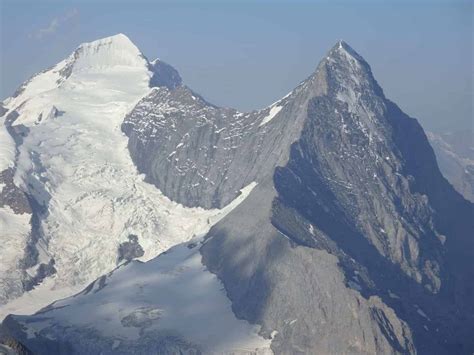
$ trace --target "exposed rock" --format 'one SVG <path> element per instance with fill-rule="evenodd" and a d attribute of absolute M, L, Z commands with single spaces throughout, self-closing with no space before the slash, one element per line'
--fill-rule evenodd
<path fill-rule="evenodd" d="M 169 89 L 169 90 L 173 90 L 182 85 L 182 80 L 177 70 L 170 65 L 158 59 L 150 63 L 150 70 L 154 73 L 150 80 L 150 87 L 165 87 Z"/>
<path fill-rule="evenodd" d="M 128 237 L 129 241 L 127 242 L 122 243 L 119 247 L 118 254 L 119 261 L 124 260 L 125 260 L 129 261 L 142 256 L 144 255 L 144 251 L 142 247 L 140 245 L 138 241 L 138 236 L 134 235 L 129 235 Z"/>
<path fill-rule="evenodd" d="M 312 352 L 316 349 L 324 353 L 365 352 L 373 353 L 410 352 L 429 353 L 470 352 L 474 346 L 466 329 L 472 329 L 472 295 L 473 266 L 468 264 L 472 256 L 472 205 L 466 203 L 441 177 L 432 151 L 420 126 L 384 97 L 382 91 L 372 77 L 368 65 L 342 42 L 332 49 L 317 70 L 325 70 L 327 94 L 315 96 L 309 103 L 300 138 L 292 144 L 289 162 L 283 167 L 276 168 L 273 182 L 263 182 L 242 206 L 213 229 L 202 251 L 206 265 L 221 277 L 238 316 L 285 335 L 281 340 L 275 339 L 273 347 L 276 353 Z M 335 272 L 321 266 L 323 257 L 313 257 L 302 270 L 297 268 L 318 249 L 322 249 L 337 257 L 335 264 L 345 276 L 345 285 L 359 292 L 366 300 L 360 302 L 362 309 L 356 310 L 357 318 L 367 320 L 351 329 L 343 312 L 348 300 L 337 299 L 344 291 L 330 289 L 342 286 L 342 282 L 334 279 Z M 296 338 L 289 337 L 282 320 L 291 318 L 302 320 L 294 323 Z M 370 307 L 370 301 L 376 295 L 386 308 L 383 312 L 388 317 Z M 430 314 L 430 322 L 413 310 L 416 303 Z M 270 216 L 276 230 L 265 224 L 265 219 Z M 320 323 L 321 315 L 314 312 L 326 314 L 327 323 Z M 401 298 L 393 299 L 386 291 L 391 290 Z M 371 310 L 367 316 L 362 316 L 364 307 Z M 353 338 L 360 348 L 351 348 Z M 355 335 L 370 330 L 371 335 Z M 274 199 L 267 197 L 277 190 Z M 367 339 L 377 339 L 373 345 Z M 279 131 L 286 132 L 286 127 L 280 127 Z"/>
<path fill-rule="evenodd" d="M 220 208 L 234 199 L 240 189 L 270 173 L 273 167 L 286 161 L 288 145 L 296 139 L 301 126 L 306 104 L 310 97 L 310 93 L 323 91 L 324 87 L 315 87 L 317 78 L 320 73 L 316 73 L 286 97 L 265 109 L 248 113 L 242 113 L 232 109 L 215 107 L 183 85 L 173 90 L 165 88 L 157 88 L 139 102 L 135 108 L 125 119 L 122 129 L 129 137 L 129 147 L 132 158 L 140 171 L 146 174 L 147 180 L 153 183 L 168 196 L 178 202 L 191 207 Z M 261 125 L 262 121 L 267 118 L 274 107 L 281 108 L 271 121 L 279 123 Z M 284 124 L 286 131 L 279 130 Z"/>
<path fill-rule="evenodd" d="M 0 173 L 0 183 L 4 186 L 0 191 L 0 207 L 8 206 L 17 214 L 22 214 L 24 213 L 31 214 L 32 212 L 28 197 L 22 190 L 15 185 L 13 180 L 14 176 L 14 169 L 10 168 L 1 172 Z"/>

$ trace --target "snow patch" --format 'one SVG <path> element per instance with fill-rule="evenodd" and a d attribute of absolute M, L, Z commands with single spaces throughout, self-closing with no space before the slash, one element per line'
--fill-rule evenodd
<path fill-rule="evenodd" d="M 268 115 L 264 117 L 259 125 L 260 126 L 262 126 L 266 124 L 272 120 L 281 110 L 284 107 L 282 106 L 274 106 L 270 108 Z"/>

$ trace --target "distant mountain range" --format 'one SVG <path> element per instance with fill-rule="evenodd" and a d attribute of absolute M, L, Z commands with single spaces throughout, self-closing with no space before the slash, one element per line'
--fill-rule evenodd
<path fill-rule="evenodd" d="M 471 130 L 457 131 L 439 134 L 428 132 L 427 135 L 436 155 L 439 167 L 443 174 L 459 193 L 472 202 L 474 202 L 474 132 Z"/>
<path fill-rule="evenodd" d="M 28 80 L 14 95 L 3 102 L 0 135 L 0 251 L 1 314 L 6 315 L 0 330 L 0 340 L 7 351 L 40 354 L 396 354 L 471 354 L 474 350 L 474 206 L 472 202 L 472 150 L 462 152 L 450 136 L 429 135 L 436 156 L 421 126 L 387 98 L 373 76 L 369 64 L 345 42 L 337 41 L 310 76 L 284 97 L 264 109 L 248 112 L 214 106 L 185 85 L 176 69 L 159 60 L 149 61 L 124 34 L 80 45 L 66 60 Z M 437 160 L 448 181 L 441 175 Z"/>

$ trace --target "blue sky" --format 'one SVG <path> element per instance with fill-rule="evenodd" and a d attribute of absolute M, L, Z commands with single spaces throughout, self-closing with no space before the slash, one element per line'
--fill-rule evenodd
<path fill-rule="evenodd" d="M 369 62 L 377 79 L 388 97 L 400 105 L 405 112 L 419 119 L 426 128 L 437 130 L 454 128 L 461 129 L 472 127 L 473 37 L 473 10 L 471 1 L 452 0 L 384 1 L 176 1 L 18 1 L 0 0 L 1 22 L 1 78 L 0 97 L 7 97 L 29 76 L 56 63 L 72 52 L 80 43 L 122 32 L 129 36 L 145 55 L 151 59 L 158 57 L 168 62 L 179 70 L 186 84 L 215 104 L 246 110 L 267 106 L 285 94 L 314 71 L 319 61 L 338 39 L 344 39 Z"/>

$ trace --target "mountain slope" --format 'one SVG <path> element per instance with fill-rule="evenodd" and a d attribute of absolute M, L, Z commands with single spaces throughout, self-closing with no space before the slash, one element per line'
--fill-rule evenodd
<path fill-rule="evenodd" d="M 125 354 L 148 353 L 166 354 L 171 353 L 198 353 L 269 354 L 269 340 L 258 336 L 259 327 L 250 325 L 245 321 L 236 319 L 218 279 L 202 266 L 199 248 L 202 236 L 174 247 L 148 263 L 131 262 L 100 278 L 74 297 L 56 302 L 36 314 L 40 317 L 31 321 L 29 316 L 19 316 L 29 330 L 25 334 L 16 326 L 17 318 L 6 317 L 4 324 L 13 335 L 36 354 L 75 353 Z M 222 218 L 246 198 L 256 184 L 252 184 L 243 189 L 239 197 L 223 209 L 216 219 Z M 97 304 L 101 304 L 98 318 L 90 316 L 98 311 Z"/>
<path fill-rule="evenodd" d="M 339 337 L 332 338 L 337 344 L 327 344 L 331 329 L 312 340 L 288 340 L 280 346 L 290 352 L 302 347 L 297 341 L 306 341 L 306 349 L 326 349 L 331 352 L 409 350 L 414 347 L 405 322 L 416 331 L 417 342 L 425 347 L 432 335 L 425 327 L 449 330 L 459 319 L 449 316 L 465 306 L 471 309 L 469 281 L 473 279 L 469 256 L 456 258 L 464 250 L 471 250 L 473 225 L 468 220 L 473 207 L 463 201 L 440 176 L 433 154 L 418 123 L 405 115 L 387 99 L 373 77 L 367 63 L 345 43 L 339 42 L 328 54 L 315 73 L 283 99 L 264 111 L 243 114 L 236 112 L 216 114 L 216 108 L 199 102 L 205 109 L 195 109 L 194 99 L 176 102 L 184 93 L 167 91 L 144 98 L 125 120 L 124 129 L 130 138 L 129 145 L 132 157 L 141 171 L 166 194 L 186 205 L 218 205 L 250 179 L 260 183 L 253 194 L 268 186 L 255 201 L 256 207 L 244 202 L 247 211 L 238 216 L 236 211 L 210 231 L 211 239 L 202 249 L 207 265 L 223 279 L 237 315 L 261 324 L 270 332 L 277 329 L 287 337 L 288 328 L 294 328 L 295 337 L 304 337 L 308 330 L 322 330 L 318 320 L 322 315 L 307 309 L 305 297 L 294 304 L 294 310 L 305 320 L 289 327 L 279 319 L 265 327 L 268 320 L 261 312 L 273 307 L 264 300 L 267 293 L 277 313 L 287 308 L 295 288 L 310 281 L 317 284 L 331 275 L 304 275 L 305 280 L 281 275 L 282 264 L 295 265 L 303 258 L 309 258 L 308 264 L 318 268 L 313 249 L 302 248 L 298 256 L 275 240 L 284 236 L 290 238 L 290 244 L 325 250 L 338 256 L 339 270 L 345 277 L 344 285 L 336 283 L 332 286 L 342 288 L 330 294 L 344 294 L 345 285 L 360 291 L 366 298 L 367 321 L 361 329 L 375 329 L 369 338 L 380 339 L 389 338 L 385 344 L 380 340 L 370 348 L 363 333 L 352 344 L 342 344 Z M 429 326 L 419 303 L 425 304 L 450 324 Z M 344 312 L 342 299 L 331 310 L 335 314 Z M 268 124 L 266 118 L 274 107 L 282 107 Z M 267 252 L 274 249 L 288 259 L 284 262 Z M 261 291 L 267 283 L 279 285 L 278 290 Z M 386 305 L 411 316 L 394 316 Z M 359 323 L 344 334 L 360 334 Z M 458 326 L 462 344 L 467 334 Z M 438 311 L 439 303 L 446 303 L 446 312 Z M 463 299 L 453 310 L 452 299 Z M 384 324 L 383 319 L 392 319 L 393 324 Z M 268 270 L 273 264 L 275 270 L 275 276 Z M 380 300 L 378 309 L 370 303 Z M 264 220 L 271 220 L 272 226 L 266 226 Z M 318 312 L 329 313 L 327 306 Z M 246 270 L 245 277 L 240 278 L 241 270 Z M 173 109 L 163 109 L 163 102 Z M 389 328 L 398 330 L 386 335 Z"/>
<path fill-rule="evenodd" d="M 420 126 L 386 99 L 374 79 L 366 62 L 344 43 L 338 43 L 319 66 L 320 87 L 327 88 L 323 95 L 315 94 L 308 104 L 301 135 L 291 146 L 288 162 L 277 169 L 269 182 L 260 182 L 259 186 L 268 188 L 253 198 L 255 205 L 247 205 L 242 215 L 230 214 L 226 224 L 220 223 L 211 230 L 209 242 L 202 248 L 205 264 L 223 280 L 238 316 L 279 332 L 271 347 L 278 353 L 306 353 L 318 350 L 323 353 L 366 352 L 376 353 L 409 352 L 432 353 L 471 352 L 473 347 L 469 334 L 473 322 L 472 256 L 473 206 L 462 199 L 440 175 L 434 155 Z M 343 277 L 337 281 L 319 253 L 325 255 Z M 353 289 L 352 302 L 345 300 L 346 287 Z M 291 326 L 286 319 L 299 319 Z M 271 226 L 262 222 L 270 217 Z M 240 229 L 245 220 L 245 230 Z"/>
<path fill-rule="evenodd" d="M 10 98 L 3 103 L 6 110 L 0 121 L 0 188 L 0 239 L 2 243 L 0 277 L 0 314 L 4 316 L 11 312 L 33 312 L 58 298 L 73 294 L 104 273 L 114 269 L 125 255 L 129 259 L 136 257 L 148 260 L 174 245 L 185 241 L 209 228 L 208 219 L 220 211 L 185 208 L 163 196 L 160 191 L 144 181 L 131 160 L 127 148 L 127 137 L 119 130 L 124 117 L 140 98 L 150 91 L 150 85 L 165 85 L 170 75 L 165 63 L 158 61 L 149 63 L 131 41 L 123 34 L 80 45 L 67 59 L 30 79 Z M 26 291 L 31 291 L 16 301 Z"/>
<path fill-rule="evenodd" d="M 434 154 L 420 125 L 385 97 L 365 60 L 341 40 L 331 49 L 312 75 L 286 96 L 266 109 L 245 113 L 213 106 L 184 86 L 173 71 L 165 87 L 153 88 L 125 118 L 121 129 L 127 134 L 130 154 L 139 171 L 171 199 L 189 207 L 223 207 L 240 195 L 239 191 L 253 182 L 255 186 L 244 200 L 211 228 L 197 249 L 194 243 L 188 248 L 200 250 L 203 264 L 221 280 L 236 316 L 260 327 L 260 336 L 271 341 L 271 349 L 275 354 L 337 353 L 446 353 L 472 353 L 474 346 L 470 332 L 474 326 L 473 206 L 459 195 L 440 174 Z M 162 329 L 158 317 L 150 317 L 143 307 L 159 308 L 168 302 L 162 296 L 152 299 L 139 297 L 148 289 L 158 293 L 177 284 L 163 286 L 158 276 L 143 286 L 131 283 L 126 271 L 136 266 L 115 270 L 109 280 L 97 281 L 81 294 L 61 301 L 32 316 L 9 316 L 3 324 L 11 335 L 27 346 L 61 352 L 83 351 L 88 345 L 106 353 L 114 351 L 112 338 L 101 324 L 110 320 L 110 312 L 101 303 L 105 294 L 109 304 L 120 304 L 124 313 L 138 315 L 138 328 Z M 219 320 L 209 316 L 205 323 L 209 340 L 193 338 L 180 323 L 168 329 L 179 336 L 165 345 L 205 352 L 232 350 L 231 344 L 219 349 L 206 347 L 217 340 L 210 335 Z M 165 270 L 166 254 L 144 265 L 138 275 L 161 275 Z M 162 341 L 127 343 L 126 352 L 159 351 Z M 90 310 L 104 310 L 86 318 L 87 322 L 67 315 L 69 310 L 86 313 Z M 184 249 L 184 245 L 169 251 L 170 255 Z M 179 312 L 175 312 L 176 320 L 187 319 Z M 111 328 L 119 333 L 121 326 L 114 324 Z M 182 270 L 180 263 L 172 271 Z M 117 291 L 126 289 L 126 297 Z M 84 345 L 84 336 L 92 343 Z"/>

